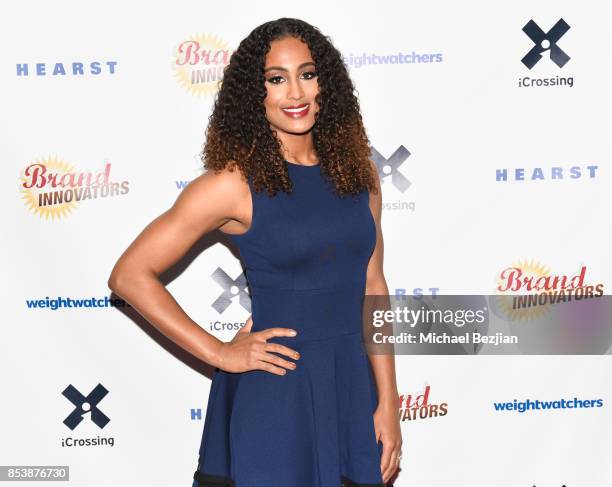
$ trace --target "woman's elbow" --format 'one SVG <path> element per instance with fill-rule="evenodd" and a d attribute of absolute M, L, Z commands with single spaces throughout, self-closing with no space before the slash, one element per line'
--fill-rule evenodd
<path fill-rule="evenodd" d="M 125 271 L 121 266 L 115 265 L 108 278 L 107 283 L 108 288 L 112 291 L 118 294 L 120 293 L 120 289 L 122 285 L 125 280 Z"/>

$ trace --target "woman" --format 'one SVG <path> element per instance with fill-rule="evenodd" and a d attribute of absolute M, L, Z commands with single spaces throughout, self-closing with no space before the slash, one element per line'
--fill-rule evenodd
<path fill-rule="evenodd" d="M 190 183 L 169 210 L 150 223 L 119 259 L 109 279 L 109 287 L 125 299 L 161 332 L 200 359 L 216 367 L 210 393 L 193 487 L 231 486 L 242 487 L 298 487 L 383 486 L 398 469 L 401 439 L 397 407 L 398 398 L 393 355 L 366 355 L 361 336 L 363 295 L 389 293 L 383 274 L 383 240 L 381 230 L 381 193 L 376 169 L 369 158 L 370 151 L 353 86 L 339 52 L 317 29 L 300 20 L 284 18 L 258 26 L 242 42 L 229 60 L 208 126 L 202 161 L 208 171 Z M 204 233 L 217 229 L 226 234 L 240 249 L 252 300 L 252 316 L 230 342 L 224 343 L 202 329 L 185 314 L 157 277 L 181 258 Z"/>

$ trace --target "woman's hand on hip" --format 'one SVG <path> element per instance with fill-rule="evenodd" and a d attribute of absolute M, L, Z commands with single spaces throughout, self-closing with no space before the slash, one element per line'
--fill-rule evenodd
<path fill-rule="evenodd" d="M 243 372 L 253 370 L 263 370 L 278 375 L 286 375 L 286 369 L 293 370 L 297 367 L 295 363 L 280 357 L 271 352 L 284 355 L 295 360 L 299 359 L 299 352 L 280 344 L 266 342 L 270 338 L 283 336 L 294 337 L 297 332 L 288 328 L 275 327 L 255 332 L 250 332 L 253 322 L 250 316 L 243 327 L 239 330 L 231 341 L 222 344 L 218 354 L 217 366 L 221 369 L 228 372 Z"/>

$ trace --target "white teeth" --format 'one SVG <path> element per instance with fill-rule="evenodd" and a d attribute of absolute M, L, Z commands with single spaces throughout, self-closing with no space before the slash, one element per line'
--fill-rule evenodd
<path fill-rule="evenodd" d="M 292 113 L 298 113 L 304 111 L 307 107 L 308 109 L 308 105 L 304 106 L 306 107 L 298 108 L 283 108 L 283 110 Z"/>

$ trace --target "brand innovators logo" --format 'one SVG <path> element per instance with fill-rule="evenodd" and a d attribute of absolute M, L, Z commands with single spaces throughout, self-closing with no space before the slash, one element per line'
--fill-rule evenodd
<path fill-rule="evenodd" d="M 102 430 L 111 420 L 101 410 L 98 405 L 109 392 L 102 384 L 98 383 L 86 396 L 70 383 L 61 394 L 71 402 L 74 408 L 62 422 L 71 430 L 73 430 L 82 423 L 85 417 L 88 416 L 92 423 Z M 115 441 L 114 437 L 103 437 L 99 436 L 87 438 L 66 437 L 61 439 L 61 447 L 114 446 Z"/>
<path fill-rule="evenodd" d="M 565 20 L 561 18 L 546 32 L 532 19 L 523 26 L 522 30 L 533 43 L 532 47 L 524 56 L 521 60 L 522 64 L 530 70 L 539 63 L 542 58 L 546 56 L 559 68 L 563 68 L 571 58 L 558 44 L 559 40 L 566 34 L 570 27 Z M 572 75 L 566 77 L 555 75 L 555 76 L 544 78 L 534 78 L 527 76 L 520 77 L 518 83 L 519 87 L 540 87 L 563 86 L 573 87 L 574 79 Z"/>
<path fill-rule="evenodd" d="M 410 421 L 420 419 L 425 419 L 444 416 L 448 413 L 448 405 L 446 402 L 434 404 L 429 402 L 430 385 L 426 385 L 425 389 L 422 394 L 416 395 L 412 394 L 399 394 L 399 416 L 401 421 Z"/>
<path fill-rule="evenodd" d="M 43 217 L 55 219 L 70 213 L 76 208 L 78 202 L 83 200 L 104 198 L 127 194 L 129 190 L 129 181 L 111 181 L 111 163 L 106 162 L 103 169 L 96 173 L 88 172 L 79 172 L 71 165 L 55 157 L 48 157 L 29 163 L 23 170 L 20 180 L 20 191 L 24 202 L 29 209 Z"/>
<path fill-rule="evenodd" d="M 389 181 L 394 188 L 401 193 L 405 193 L 412 184 L 403 173 L 400 168 L 411 154 L 403 145 L 400 145 L 389 158 L 385 158 L 375 147 L 371 146 L 371 157 L 377 168 L 378 175 L 382 186 L 385 182 Z M 415 211 L 415 202 L 403 199 L 399 199 L 394 201 L 383 201 L 382 210 L 404 210 Z"/>
<path fill-rule="evenodd" d="M 226 42 L 211 34 L 198 34 L 180 42 L 175 49 L 172 62 L 173 69 L 176 80 L 181 86 L 194 95 L 202 96 L 216 93 L 219 81 L 223 78 L 223 71 L 233 52 L 228 46 Z"/>

